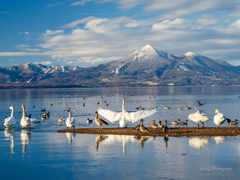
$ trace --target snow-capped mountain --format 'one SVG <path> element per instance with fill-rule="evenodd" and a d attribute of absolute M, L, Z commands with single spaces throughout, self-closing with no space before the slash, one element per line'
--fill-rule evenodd
<path fill-rule="evenodd" d="M 153 76 L 157 74 L 155 73 L 161 72 L 165 70 L 178 59 L 177 57 L 173 55 L 166 52 L 156 50 L 155 48 L 148 44 L 127 56 L 116 61 L 109 66 L 105 69 L 108 73 L 109 76 L 114 76 L 112 77 L 119 76 L 127 75 L 144 76 Z"/>
<path fill-rule="evenodd" d="M 43 87 L 76 86 L 80 87 L 85 86 L 89 87 L 104 86 L 137 86 L 160 85 L 166 85 L 170 84 L 179 85 L 211 85 L 240 84 L 240 67 L 231 65 L 225 61 L 221 60 L 214 60 L 193 52 L 186 52 L 178 56 L 173 55 L 163 51 L 157 50 L 150 45 L 146 45 L 123 58 L 107 63 L 85 68 L 74 66 L 60 66 L 58 65 L 48 66 L 35 63 L 27 63 L 19 66 L 15 65 L 3 68 L 0 68 L 0 83 L 2 88 L 7 87 L 11 88 L 16 86 L 21 87 Z"/>
<path fill-rule="evenodd" d="M 18 65 L 14 65 L 4 68 L 0 68 L 0 72 L 2 72 L 0 75 L 0 83 L 30 83 L 35 82 L 35 83 L 50 79 L 55 77 L 62 77 L 69 73 L 72 74 L 78 73 L 82 71 L 84 69 L 76 66 L 60 66 L 56 65 L 52 66 L 47 66 L 40 64 L 34 63 L 27 63 L 17 66 Z"/>

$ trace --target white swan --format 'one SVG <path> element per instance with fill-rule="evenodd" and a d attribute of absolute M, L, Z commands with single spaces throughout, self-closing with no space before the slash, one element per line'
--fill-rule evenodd
<path fill-rule="evenodd" d="M 127 127 L 128 122 L 131 121 L 132 123 L 136 122 L 136 121 L 152 115 L 156 113 L 158 111 L 156 110 L 144 110 L 133 112 L 130 113 L 125 110 L 124 105 L 124 99 L 122 102 L 122 112 L 120 112 L 120 113 L 109 110 L 102 109 L 100 108 L 97 110 L 99 114 L 108 120 L 113 123 L 114 122 L 119 120 L 119 123 L 120 127 Z"/>
<path fill-rule="evenodd" d="M 198 129 L 199 127 L 199 123 L 202 122 L 203 126 L 204 129 L 204 122 L 206 122 L 210 120 L 211 119 L 207 116 L 203 116 L 205 115 L 203 113 L 202 115 L 199 109 L 196 113 L 189 114 L 188 119 L 198 124 Z"/>
<path fill-rule="evenodd" d="M 75 122 L 76 122 L 74 117 L 72 117 L 71 112 L 69 109 L 69 116 L 66 121 L 67 130 L 69 126 L 70 127 L 76 128 L 75 127 Z"/>
<path fill-rule="evenodd" d="M 227 119 L 223 116 L 222 112 L 221 114 L 217 108 L 215 111 L 214 122 L 219 128 L 219 125 L 223 124 L 226 120 Z"/>
<path fill-rule="evenodd" d="M 24 105 L 20 106 L 22 107 L 22 111 L 23 115 L 21 119 L 20 123 L 22 127 L 22 128 L 29 127 L 30 128 L 31 127 L 31 123 L 30 118 L 26 116 L 25 106 Z"/>
<path fill-rule="evenodd" d="M 7 128 L 12 127 L 14 128 L 14 126 L 16 122 L 15 118 L 13 117 L 14 111 L 13 106 L 11 106 L 10 105 L 9 110 L 11 110 L 11 116 L 6 118 L 5 117 L 4 126 L 6 126 Z"/>

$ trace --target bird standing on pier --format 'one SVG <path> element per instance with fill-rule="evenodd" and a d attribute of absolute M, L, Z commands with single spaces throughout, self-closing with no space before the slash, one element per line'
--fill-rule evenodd
<path fill-rule="evenodd" d="M 164 125 L 160 123 L 162 122 L 160 120 L 159 123 L 159 128 L 163 128 Z"/>
<path fill-rule="evenodd" d="M 171 121 L 171 124 L 176 125 L 178 125 L 180 123 L 180 119 L 176 120 L 178 121 Z"/>
<path fill-rule="evenodd" d="M 130 112 L 130 113 L 125 110 L 124 105 L 124 100 L 123 98 L 122 105 L 122 112 L 116 112 L 109 110 L 107 110 L 99 108 L 98 111 L 99 115 L 103 116 L 104 117 L 108 120 L 113 123 L 116 121 L 120 121 L 119 122 L 120 127 L 127 127 L 128 122 L 131 121 L 133 123 L 139 120 L 154 114 L 158 111 L 154 110 L 143 110 L 134 112 Z"/>
<path fill-rule="evenodd" d="M 167 120 L 165 120 L 165 125 L 163 127 L 163 131 L 166 132 L 167 132 L 169 128 L 168 128 L 167 124 Z"/>
<path fill-rule="evenodd" d="M 69 109 L 69 116 L 66 121 L 67 130 L 69 126 L 70 129 L 71 127 L 75 128 L 75 122 L 76 122 L 74 117 L 72 117 L 71 112 Z"/>
<path fill-rule="evenodd" d="M 222 115 L 224 114 L 220 113 L 220 112 L 217 108 L 215 111 L 214 122 L 219 128 L 219 125 L 223 124 L 226 120 L 226 118 Z"/>
<path fill-rule="evenodd" d="M 155 120 L 152 120 L 152 122 L 151 127 L 155 129 L 159 127 L 155 124 Z"/>
<path fill-rule="evenodd" d="M 141 123 L 140 126 L 140 131 L 143 132 L 149 132 L 149 130 L 143 126 L 143 119 L 141 119 L 140 122 Z"/>
<path fill-rule="evenodd" d="M 196 123 L 197 123 L 199 129 L 199 123 L 202 122 L 203 126 L 204 129 L 204 122 L 206 122 L 210 120 L 211 119 L 207 116 L 203 116 L 205 115 L 203 113 L 202 115 L 199 109 L 196 113 L 189 114 L 188 119 Z"/>
<path fill-rule="evenodd" d="M 96 113 L 95 121 L 98 126 L 99 124 L 99 129 L 102 129 L 102 125 L 107 125 L 108 127 L 108 123 L 105 121 L 99 118 L 98 117 L 98 113 L 96 110 L 95 115 Z"/>

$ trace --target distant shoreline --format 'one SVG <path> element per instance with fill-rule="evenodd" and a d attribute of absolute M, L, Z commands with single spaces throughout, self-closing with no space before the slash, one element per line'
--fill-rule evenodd
<path fill-rule="evenodd" d="M 31 85 L 27 86 L 23 85 L 12 86 L 4 85 L 0 85 L 0 89 L 32 89 L 49 88 L 102 88 L 125 87 L 205 87 L 222 86 L 240 86 L 239 84 L 234 84 L 216 85 L 197 85 L 193 86 L 189 85 L 138 85 L 140 84 L 134 85 L 130 85 L 132 86 L 127 85 L 123 85 L 119 84 L 121 85 L 109 86 L 105 85 L 93 86 L 73 85 L 55 85 L 51 86 L 47 85 Z"/>

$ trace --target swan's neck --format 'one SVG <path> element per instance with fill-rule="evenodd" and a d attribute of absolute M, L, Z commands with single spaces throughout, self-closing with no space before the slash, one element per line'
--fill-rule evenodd
<path fill-rule="evenodd" d="M 126 112 L 124 106 L 124 101 L 123 99 L 122 106 L 122 112 Z"/>
<path fill-rule="evenodd" d="M 69 117 L 71 118 L 72 117 L 71 112 L 70 110 L 69 112 Z"/>
<path fill-rule="evenodd" d="M 141 126 L 143 126 L 143 121 L 141 121 Z"/>
<path fill-rule="evenodd" d="M 12 107 L 11 112 L 11 117 L 13 117 L 14 111 Z"/>
<path fill-rule="evenodd" d="M 96 113 L 96 115 L 95 119 L 98 119 L 98 113 Z"/>
<path fill-rule="evenodd" d="M 23 111 L 23 117 L 26 117 L 25 106 L 22 107 Z"/>

